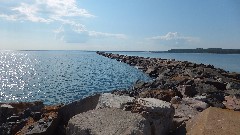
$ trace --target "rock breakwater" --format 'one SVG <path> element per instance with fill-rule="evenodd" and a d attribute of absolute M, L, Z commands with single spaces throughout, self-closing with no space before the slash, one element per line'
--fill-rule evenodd
<path fill-rule="evenodd" d="M 99 55 L 113 59 L 127 64 L 141 70 L 147 74 L 153 79 L 151 82 L 147 82 L 137 81 L 133 88 L 129 90 L 122 91 L 116 90 L 111 93 L 115 94 L 122 95 L 138 98 L 154 98 L 172 103 L 173 107 L 175 108 L 174 121 L 174 130 L 179 133 L 179 131 L 185 126 L 185 122 L 194 117 L 204 110 L 210 106 L 225 109 L 229 109 L 239 111 L 240 91 L 240 74 L 232 72 L 232 73 L 219 68 L 216 68 L 212 65 L 198 64 L 186 61 L 177 61 L 174 59 L 148 58 L 141 57 L 135 56 L 129 56 L 109 53 L 101 52 L 97 52 Z"/>
<path fill-rule="evenodd" d="M 155 98 L 169 102 L 173 97 L 177 96 L 181 98 L 186 97 L 204 96 L 206 97 L 204 102 L 208 103 L 210 106 L 224 108 L 230 108 L 226 105 L 228 100 L 230 103 L 230 97 L 235 97 L 234 101 L 238 100 L 236 98 L 240 93 L 240 74 L 236 73 L 230 73 L 220 68 L 216 68 L 212 65 L 208 65 L 192 63 L 187 61 L 177 61 L 173 59 L 149 58 L 140 57 L 136 56 L 128 56 L 116 54 L 100 52 L 97 52 L 98 54 L 118 61 L 123 62 L 141 70 L 150 76 L 154 80 L 151 82 L 136 82 L 135 86 L 131 90 L 127 91 L 114 91 L 113 93 L 128 95 L 132 97 L 148 97 Z M 229 100 L 224 99 L 226 98 Z"/>

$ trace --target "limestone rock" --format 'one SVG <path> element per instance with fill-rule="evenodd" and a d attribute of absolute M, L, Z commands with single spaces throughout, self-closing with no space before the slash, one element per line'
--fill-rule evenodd
<path fill-rule="evenodd" d="M 201 99 L 205 97 L 203 96 L 201 97 L 187 98 L 183 98 L 180 102 L 178 99 L 178 103 L 174 104 L 173 105 L 175 109 L 175 112 L 173 120 L 174 124 L 174 129 L 176 129 L 182 126 L 185 122 L 194 117 L 202 111 L 209 107 L 210 106 L 206 103 L 197 99 Z M 174 100 L 176 99 L 171 99 Z"/>
<path fill-rule="evenodd" d="M 232 96 L 225 96 L 225 100 L 227 100 L 222 103 L 226 106 L 226 108 L 233 110 L 240 111 L 240 96 L 239 95 L 236 95 Z"/>
<path fill-rule="evenodd" d="M 61 124 L 62 122 L 65 126 L 66 125 L 70 118 L 77 114 L 91 110 L 96 108 L 96 106 L 97 106 L 100 95 L 101 94 L 95 94 L 97 95 L 90 96 L 85 98 L 78 101 L 73 102 L 62 107 L 59 111 L 60 118 Z"/>
<path fill-rule="evenodd" d="M 144 117 L 148 119 L 153 124 L 151 125 L 153 130 L 152 129 L 153 134 L 159 135 L 163 135 L 168 133 L 170 128 L 171 128 L 173 123 L 174 109 L 169 102 L 167 102 L 160 100 L 152 98 L 138 98 L 137 101 L 138 106 L 134 110 L 138 109 L 139 113 L 142 113 Z"/>
<path fill-rule="evenodd" d="M 175 112 L 173 120 L 174 124 L 174 129 L 178 128 L 180 126 L 186 121 L 192 118 L 198 114 L 199 112 L 194 108 L 187 104 L 179 103 L 181 104 L 173 104 L 174 108 L 175 108 Z"/>
<path fill-rule="evenodd" d="M 189 120 L 186 125 L 187 135 L 239 135 L 240 133 L 240 114 L 239 112 L 230 110 L 217 108 L 214 107 L 210 107 L 202 112 L 193 119 Z"/>
<path fill-rule="evenodd" d="M 122 96 L 116 95 L 109 93 L 104 93 L 100 96 L 98 104 L 96 108 L 102 108 L 107 107 L 111 108 L 115 107 L 113 108 L 118 108 L 123 109 L 125 104 L 127 104 L 129 102 L 133 102 L 134 98 L 129 96 Z"/>
<path fill-rule="evenodd" d="M 102 109 L 92 110 L 76 115 L 70 119 L 67 128 L 67 135 L 74 135 L 78 134 L 85 135 L 113 135 L 111 134 L 120 135 L 151 135 L 151 130 L 149 122 L 143 117 L 139 114 L 135 113 L 132 113 L 128 111 L 124 111 L 120 109 L 114 108 L 104 108 Z"/>
<path fill-rule="evenodd" d="M 199 100 L 197 100 L 193 98 L 184 98 L 183 97 L 182 102 L 189 105 L 199 111 L 205 110 L 205 109 L 209 107 L 210 106 L 206 103 Z"/>

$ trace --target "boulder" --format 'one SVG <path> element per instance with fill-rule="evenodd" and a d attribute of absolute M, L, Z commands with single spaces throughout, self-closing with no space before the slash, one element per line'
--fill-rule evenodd
<path fill-rule="evenodd" d="M 0 107 L 0 125 L 3 123 L 5 123 L 8 117 L 12 116 L 16 109 L 12 106 L 8 104 L 2 104 Z"/>
<path fill-rule="evenodd" d="M 213 107 L 209 107 L 209 108 L 205 110 L 198 115 L 194 118 L 190 120 L 186 123 L 186 127 L 187 135 L 239 135 L 240 133 L 240 114 L 239 112 L 230 110 L 217 108 Z"/>
<path fill-rule="evenodd" d="M 180 97 L 176 96 L 172 98 L 170 102 L 172 103 L 170 104 L 180 104 L 182 100 Z"/>
<path fill-rule="evenodd" d="M 99 100 L 100 94 L 95 94 L 97 95 L 93 95 L 85 98 L 78 101 L 73 102 L 64 106 L 60 108 L 59 112 L 60 118 L 60 123 L 66 125 L 70 118 L 77 114 L 91 110 L 96 108 L 97 105 Z"/>
<path fill-rule="evenodd" d="M 235 89 L 240 89 L 240 83 L 232 82 L 228 82 L 226 86 L 227 91 L 228 90 Z"/>
<path fill-rule="evenodd" d="M 196 95 L 197 93 L 196 88 L 194 86 L 188 85 L 179 85 L 181 86 L 177 87 L 178 91 L 182 93 L 181 94 L 185 97 L 192 97 Z"/>
<path fill-rule="evenodd" d="M 181 127 L 182 124 L 195 116 L 200 112 L 198 111 L 194 108 L 191 106 L 187 104 L 185 104 L 181 102 L 182 103 L 177 104 L 173 104 L 174 109 L 175 107 L 175 112 L 173 120 L 173 129 L 179 129 L 177 128 Z"/>
<path fill-rule="evenodd" d="M 177 130 L 182 127 L 185 123 L 187 121 L 192 118 L 193 118 L 202 111 L 209 107 L 209 105 L 201 100 L 204 100 L 205 96 L 196 96 L 198 97 L 190 98 L 185 98 L 179 99 L 181 98 L 177 97 L 172 98 L 171 103 L 173 103 L 173 107 L 175 108 L 175 112 L 173 120 L 174 124 L 174 129 Z"/>
<path fill-rule="evenodd" d="M 128 111 L 124 111 L 120 109 L 114 108 L 104 108 L 102 109 L 91 110 L 87 112 L 86 112 L 76 115 L 69 120 L 66 132 L 67 135 L 74 135 L 78 134 L 85 135 L 110 135 L 114 134 L 119 135 L 151 135 L 151 130 L 149 122 L 144 117 L 139 114 L 135 113 L 132 113 Z"/>
<path fill-rule="evenodd" d="M 218 89 L 219 90 L 226 90 L 226 84 L 222 82 L 216 81 L 212 79 L 205 79 L 205 83 L 208 84 L 212 85 Z"/>
<path fill-rule="evenodd" d="M 45 114 L 46 116 L 38 121 L 34 122 L 35 121 L 29 122 L 30 121 L 32 120 L 29 120 L 28 123 L 28 124 L 24 126 L 21 130 L 16 133 L 16 135 L 49 135 L 56 134 L 57 131 L 56 130 L 58 126 L 59 122 L 59 118 L 58 113 L 52 113 L 54 112 L 47 114 Z"/>
<path fill-rule="evenodd" d="M 144 73 L 149 74 L 150 77 L 152 77 L 156 78 L 158 76 L 157 71 L 157 67 L 153 66 L 155 67 L 149 67 L 146 71 L 146 72 Z"/>
<path fill-rule="evenodd" d="M 215 107 L 221 108 L 225 108 L 225 105 L 223 104 L 224 98 L 225 97 L 223 92 L 217 92 L 213 93 L 209 93 L 207 96 L 206 103 L 208 103 L 210 106 Z"/>
<path fill-rule="evenodd" d="M 139 97 L 144 98 L 154 98 L 165 101 L 170 102 L 172 98 L 178 95 L 175 91 L 171 90 L 163 90 L 159 89 L 155 89 L 153 90 L 146 90 L 140 93 L 139 96 Z"/>
<path fill-rule="evenodd" d="M 96 109 L 101 108 L 109 107 L 110 108 L 118 108 L 123 109 L 125 104 L 130 103 L 128 102 L 133 102 L 134 98 L 129 96 L 122 96 L 116 95 L 109 93 L 103 93 L 99 98 L 99 99 Z"/>
<path fill-rule="evenodd" d="M 225 96 L 225 101 L 223 103 L 226 107 L 226 108 L 237 111 L 240 111 L 240 95 L 236 95 L 232 96 L 231 95 L 229 96 Z"/>
<path fill-rule="evenodd" d="M 183 98 L 182 101 L 182 103 L 186 104 L 192 107 L 198 111 L 200 111 L 204 110 L 210 106 L 206 103 L 202 101 L 198 100 L 194 98 Z"/>
<path fill-rule="evenodd" d="M 136 106 L 133 108 L 133 112 L 136 112 L 140 113 L 151 122 L 152 134 L 158 135 L 162 135 L 167 134 L 172 127 L 173 118 L 174 114 L 174 109 L 170 103 L 160 100 L 152 98 L 138 98 L 136 102 Z"/>

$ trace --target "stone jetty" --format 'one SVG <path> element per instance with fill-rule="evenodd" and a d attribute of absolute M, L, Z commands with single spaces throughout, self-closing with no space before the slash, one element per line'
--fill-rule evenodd
<path fill-rule="evenodd" d="M 147 82 L 139 81 L 129 90 L 115 90 L 110 93 L 104 93 L 93 95 L 65 105 L 61 104 L 48 106 L 39 101 L 28 103 L 0 103 L 0 135 L 113 135 L 184 135 L 197 135 L 240 134 L 240 123 L 239 119 L 240 115 L 240 74 L 236 73 L 231 73 L 219 68 L 216 68 L 212 65 L 197 64 L 185 61 L 177 61 L 173 59 L 149 58 L 130 56 L 101 52 L 97 52 L 99 55 L 125 63 L 144 72 L 152 78 L 152 81 Z"/>
<path fill-rule="evenodd" d="M 186 61 L 178 61 L 174 59 L 148 58 L 141 57 L 135 56 L 129 56 L 110 53 L 101 52 L 97 52 L 99 55 L 122 62 L 141 70 L 152 78 L 152 81 L 148 82 L 137 81 L 133 88 L 129 90 L 123 90 L 125 91 L 117 90 L 113 91 L 112 94 L 128 96 L 133 97 L 137 99 L 142 98 L 152 98 L 157 99 L 168 102 L 174 107 L 175 111 L 173 119 L 173 126 L 171 131 L 169 130 L 172 134 L 186 134 L 186 127 L 185 129 L 186 122 L 201 114 L 201 112 L 210 107 L 214 107 L 229 110 L 235 111 L 236 113 L 240 113 L 240 74 L 232 72 L 229 72 L 219 68 L 216 68 L 212 65 L 198 64 Z M 240 134 L 238 129 L 235 134 Z M 220 132 L 213 131 L 212 134 Z M 218 130 L 216 127 L 211 130 Z M 229 131 L 229 133 L 233 133 L 233 131 Z M 227 133 L 227 129 L 226 131 L 223 133 Z"/>

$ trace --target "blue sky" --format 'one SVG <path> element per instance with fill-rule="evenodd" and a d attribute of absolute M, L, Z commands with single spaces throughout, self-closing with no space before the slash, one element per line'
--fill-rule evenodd
<path fill-rule="evenodd" d="M 24 0 L 20 1 L 12 0 L 0 0 L 0 49 L 9 50 L 130 50 L 144 50 L 148 51 L 167 50 L 173 48 L 211 48 L 215 47 L 240 49 L 240 0 L 120 0 L 64 0 Z"/>

